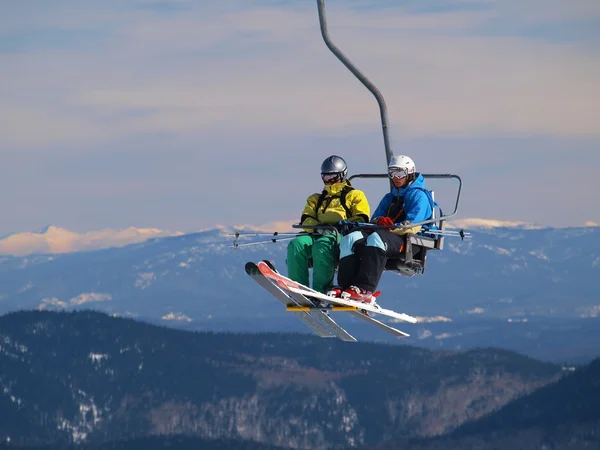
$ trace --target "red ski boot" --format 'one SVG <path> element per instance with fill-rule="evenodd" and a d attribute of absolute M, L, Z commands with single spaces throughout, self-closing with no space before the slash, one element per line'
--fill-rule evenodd
<path fill-rule="evenodd" d="M 367 304 L 371 304 L 375 302 L 376 297 L 373 292 L 362 289 L 356 286 L 351 286 L 344 290 L 341 294 L 341 298 L 350 300 L 359 301 Z"/>
<path fill-rule="evenodd" d="M 341 298 L 343 290 L 339 287 L 338 286 L 334 286 L 328 291 L 326 295 L 331 296 L 337 298 Z"/>
<path fill-rule="evenodd" d="M 350 300 L 359 301 L 371 305 L 376 306 L 376 298 L 380 295 L 380 291 L 373 292 L 362 289 L 355 286 L 351 286 L 341 293 L 341 298 Z M 358 311 L 367 316 L 369 316 L 368 311 L 358 308 Z"/>

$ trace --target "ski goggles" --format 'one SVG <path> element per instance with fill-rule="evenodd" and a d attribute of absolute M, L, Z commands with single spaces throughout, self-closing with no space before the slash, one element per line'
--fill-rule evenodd
<path fill-rule="evenodd" d="M 323 182 L 328 183 L 332 181 L 336 181 L 336 180 L 340 179 L 340 174 L 336 173 L 322 173 L 321 176 Z"/>
<path fill-rule="evenodd" d="M 401 179 L 407 176 L 407 173 L 405 169 L 392 169 L 388 171 L 388 176 L 392 179 Z"/>

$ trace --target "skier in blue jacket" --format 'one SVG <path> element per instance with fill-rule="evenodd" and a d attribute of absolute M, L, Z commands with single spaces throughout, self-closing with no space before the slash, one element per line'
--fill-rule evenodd
<path fill-rule="evenodd" d="M 396 227 L 400 225 L 407 225 L 427 220 L 432 217 L 435 203 L 430 192 L 426 189 L 423 176 L 416 172 L 413 160 L 407 156 L 401 155 L 392 158 L 388 167 L 388 174 L 394 185 L 393 189 L 382 198 L 372 217 L 371 222 L 380 226 L 389 226 L 389 229 L 378 229 L 371 231 L 359 230 L 346 235 L 340 243 L 340 259 L 338 269 L 338 286 L 331 289 L 328 295 L 371 303 L 376 299 L 373 295 L 385 269 L 387 258 L 399 256 L 404 249 L 406 236 L 422 231 L 421 225 L 401 229 Z"/>

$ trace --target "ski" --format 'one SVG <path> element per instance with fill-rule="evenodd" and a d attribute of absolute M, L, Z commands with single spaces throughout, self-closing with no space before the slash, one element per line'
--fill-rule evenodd
<path fill-rule="evenodd" d="M 294 293 L 286 290 L 285 293 L 291 297 L 298 305 L 311 308 L 314 318 L 318 320 L 321 324 L 327 328 L 342 340 L 350 342 L 356 342 L 356 339 L 340 326 L 327 314 L 326 309 L 323 308 L 315 310 L 318 305 L 300 293 Z M 258 263 L 258 269 L 260 270 L 261 265 L 267 267 L 271 273 L 280 275 L 270 261 L 265 260 Z M 264 273 L 261 270 L 261 272 L 264 277 Z"/>
<path fill-rule="evenodd" d="M 270 266 L 263 261 L 258 263 L 258 267 L 262 274 L 276 283 L 282 289 L 289 293 L 300 294 L 309 298 L 319 300 L 326 303 L 336 304 L 344 306 L 355 306 L 359 310 L 367 311 L 391 317 L 400 320 L 412 323 L 416 323 L 417 319 L 409 315 L 382 308 L 377 305 L 371 305 L 356 301 L 328 296 L 305 286 L 290 279 L 272 270 Z"/>
<path fill-rule="evenodd" d="M 298 304 L 280 288 L 269 281 L 259 270 L 256 264 L 252 262 L 248 262 L 245 267 L 246 272 L 251 278 L 285 306 Z M 293 314 L 301 320 L 318 335 L 325 338 L 334 337 L 336 336 L 330 331 L 322 326 L 310 313 L 303 311 L 298 311 Z"/>
<path fill-rule="evenodd" d="M 397 337 L 408 337 L 411 335 L 407 333 L 390 326 L 359 311 L 360 307 L 363 303 L 353 302 L 356 303 L 350 306 L 345 305 L 341 306 L 330 306 L 323 309 L 327 310 L 349 310 L 350 314 L 387 332 Z M 280 289 L 284 289 L 287 294 L 292 295 L 296 295 L 296 293 L 290 291 L 284 283 L 284 287 L 280 288 L 277 282 L 285 279 L 297 286 L 303 286 L 298 283 L 295 283 L 277 272 L 274 267 L 270 262 L 265 260 L 258 264 L 259 271 L 262 267 L 263 272 L 272 275 L 269 279 L 272 284 Z M 304 286 L 303 287 L 312 294 L 318 292 Z M 311 310 L 317 308 L 316 306 L 308 308 Z M 331 297 L 327 297 L 327 301 L 329 301 Z"/>
<path fill-rule="evenodd" d="M 397 337 L 410 337 L 410 334 L 407 333 L 390 326 L 372 317 L 368 316 L 361 312 L 357 311 L 351 311 L 350 314 L 368 323 L 372 324 L 385 331 Z"/>
<path fill-rule="evenodd" d="M 350 335 L 338 325 L 326 313 L 321 310 L 315 311 L 307 311 L 298 310 L 292 311 L 294 315 L 304 322 L 308 327 L 321 337 L 326 338 L 330 338 L 337 337 L 343 340 L 350 341 L 356 341 L 356 339 Z M 248 262 L 245 267 L 246 273 L 256 282 L 285 306 L 288 307 L 314 307 L 313 303 L 307 299 L 301 300 L 297 294 L 293 294 L 294 298 L 269 280 L 261 273 L 256 264 L 252 262 Z"/>

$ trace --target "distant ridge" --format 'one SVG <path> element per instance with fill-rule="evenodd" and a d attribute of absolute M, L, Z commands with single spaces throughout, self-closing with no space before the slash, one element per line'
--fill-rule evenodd
<path fill-rule="evenodd" d="M 247 224 L 230 226 L 218 225 L 200 230 L 187 232 L 164 230 L 157 228 L 130 227 L 121 229 L 105 229 L 80 233 L 72 231 L 52 224 L 46 225 L 36 231 L 18 232 L 13 232 L 0 237 L 0 254 L 7 254 L 15 256 L 24 256 L 32 254 L 56 254 L 119 247 L 136 243 L 144 242 L 150 239 L 188 234 L 192 235 L 201 232 L 212 232 L 216 235 L 224 236 L 238 231 L 246 233 L 258 232 L 292 232 L 297 231 L 292 228 L 293 221 L 281 221 L 257 226 Z M 470 218 L 451 220 L 447 222 L 447 228 L 480 229 L 509 228 L 513 229 L 532 230 L 558 228 L 568 229 L 570 228 L 595 227 L 599 225 L 591 221 L 582 226 L 562 227 L 555 227 L 516 221 L 507 221 L 491 219 Z"/>
<path fill-rule="evenodd" d="M 258 443 L 291 448 L 320 450 L 378 444 L 385 438 L 420 438 L 447 432 L 468 420 L 478 418 L 564 375 L 560 365 L 538 361 L 513 352 L 490 348 L 461 352 L 435 351 L 412 347 L 361 342 L 352 344 L 293 333 L 191 333 L 91 311 L 60 313 L 44 311 L 23 311 L 0 316 L 0 364 L 3 390 L 0 394 L 0 443 L 10 438 L 14 444 L 61 443 L 101 444 L 111 441 L 183 434 L 196 437 Z"/>

